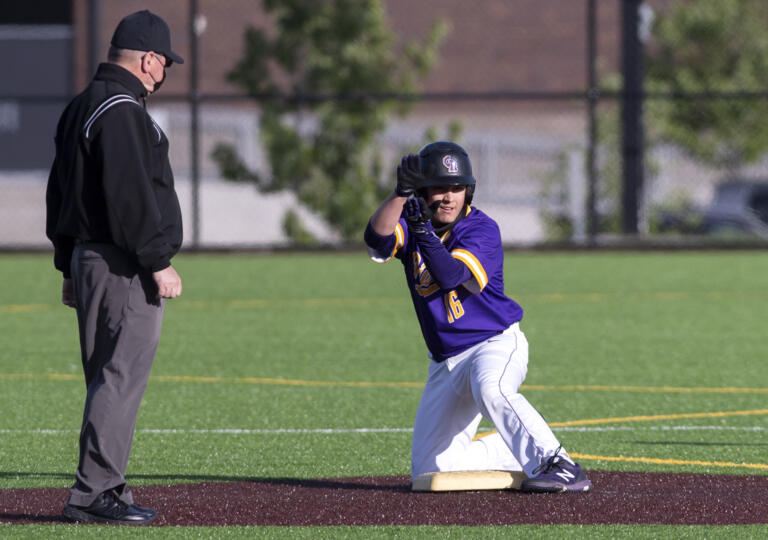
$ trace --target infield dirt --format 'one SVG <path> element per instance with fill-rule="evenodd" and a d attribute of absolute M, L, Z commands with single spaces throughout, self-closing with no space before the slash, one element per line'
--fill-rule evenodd
<path fill-rule="evenodd" d="M 155 508 L 160 516 L 152 525 L 194 526 L 233 525 L 324 526 L 329 525 L 501 525 L 524 524 L 678 524 L 700 525 L 768 524 L 768 476 L 750 476 L 588 471 L 593 487 L 592 492 L 559 494 L 526 494 L 514 491 L 415 493 L 410 491 L 410 478 L 405 476 L 324 479 L 256 478 L 248 481 L 184 484 L 133 487 L 134 497 L 139 504 Z M 68 495 L 65 488 L 0 490 L 0 523 L 58 523 L 66 521 L 59 515 Z"/>

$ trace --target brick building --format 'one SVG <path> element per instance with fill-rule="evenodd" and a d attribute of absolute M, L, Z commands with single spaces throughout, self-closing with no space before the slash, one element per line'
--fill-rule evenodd
<path fill-rule="evenodd" d="M 392 28 L 400 40 L 424 37 L 436 19 L 448 21 L 451 29 L 442 45 L 435 65 L 421 89 L 432 98 L 419 101 L 407 117 L 393 119 L 381 142 L 385 157 L 394 161 L 403 149 L 419 145 L 428 126 L 443 134 L 452 121 L 462 125 L 461 142 L 469 149 L 480 184 L 476 201 L 497 215 L 508 242 L 523 243 L 539 241 L 545 235 L 540 221 L 541 183 L 564 152 L 567 156 L 571 201 L 564 202 L 576 213 L 582 212 L 584 183 L 583 149 L 587 138 L 587 106 L 583 96 L 588 86 L 587 21 L 589 0 L 482 0 L 474 3 L 456 0 L 381 0 Z M 96 63 L 104 60 L 113 29 L 124 15 L 148 7 L 170 23 L 174 50 L 190 60 L 192 0 L 70 0 L 29 0 L 15 10 L 0 10 L 0 46 L 24 52 L 14 69 L 18 76 L 0 83 L 0 95 L 36 97 L 37 101 L 0 99 L 0 153 L 0 170 L 40 177 L 52 157 L 52 128 L 67 96 L 79 91 L 89 81 Z M 292 204 L 289 194 L 268 201 L 243 187 L 222 183 L 209 156 L 214 145 L 219 141 L 234 143 L 252 168 L 266 168 L 258 140 L 258 104 L 230 98 L 242 91 L 226 81 L 226 74 L 241 56 L 246 26 L 270 27 L 258 0 L 198 0 L 199 94 L 209 97 L 201 104 L 201 244 L 260 243 L 257 230 L 273 244 L 282 241 L 278 219 L 269 231 L 249 217 L 276 206 Z M 190 178 L 190 119 L 188 98 L 191 70 L 190 61 L 173 67 L 161 94 L 148 101 L 151 113 L 168 133 L 172 146 L 172 160 L 181 191 L 185 190 Z M 598 78 L 618 71 L 620 59 L 620 0 L 596 1 L 596 69 Z M 324 236 L 323 226 L 305 212 L 306 219 Z M 30 117 L 35 117 L 33 130 L 20 135 Z M 189 215 L 190 201 L 182 191 L 182 203 Z M 670 0 L 656 0 L 652 5 L 666 5 Z M 228 208 L 222 224 L 221 208 Z"/>

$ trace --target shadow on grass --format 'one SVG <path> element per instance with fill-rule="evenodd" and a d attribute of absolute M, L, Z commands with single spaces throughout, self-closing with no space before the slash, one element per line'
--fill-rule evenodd
<path fill-rule="evenodd" d="M 21 523 L 58 524 L 72 524 L 72 522 L 60 515 L 23 514 L 13 513 L 0 513 L 0 523 Z"/>
<path fill-rule="evenodd" d="M 43 478 L 54 478 L 69 479 L 74 477 L 74 473 L 37 472 L 11 471 L 0 471 L 0 479 L 29 478 L 34 478 L 38 477 Z"/>
<path fill-rule="evenodd" d="M 170 475 L 154 474 L 127 475 L 126 479 L 130 487 L 132 482 L 141 481 L 141 485 L 174 484 L 212 482 L 245 482 L 325 489 L 350 489 L 366 491 L 384 491 L 405 492 L 410 491 L 410 478 L 406 476 L 372 477 L 328 479 L 315 479 L 280 477 L 268 477 L 250 476 L 182 474 Z M 0 471 L 0 479 L 37 478 L 50 478 L 68 480 L 74 480 L 74 473 L 47 472 Z"/>
<path fill-rule="evenodd" d="M 323 490 L 334 489 L 374 491 L 410 492 L 410 478 L 405 476 L 389 477 L 369 477 L 329 479 L 316 479 L 281 477 L 236 476 L 214 475 L 132 475 L 127 478 L 130 484 L 131 480 L 153 481 L 173 483 L 228 482 L 237 482 L 267 484 L 321 489 Z"/>

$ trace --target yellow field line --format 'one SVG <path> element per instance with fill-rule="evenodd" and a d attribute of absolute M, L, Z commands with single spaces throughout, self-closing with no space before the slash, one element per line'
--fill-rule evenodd
<path fill-rule="evenodd" d="M 661 414 L 663 415 L 646 415 L 626 417 L 616 417 L 596 419 L 587 419 L 559 422 L 549 422 L 550 427 L 564 427 L 581 426 L 613 423 L 636 422 L 698 418 L 719 418 L 737 416 L 762 415 L 768 414 L 768 409 L 757 409 L 755 410 L 729 411 L 703 412 L 699 413 Z M 477 435 L 475 438 L 481 438 L 497 432 L 496 430 L 491 430 Z"/>
<path fill-rule="evenodd" d="M 320 381 L 255 377 L 233 378 L 225 377 L 156 375 L 151 377 L 152 381 L 163 382 L 229 383 L 295 386 L 316 387 L 392 387 L 415 388 L 422 387 L 424 383 L 416 382 L 388 382 Z M 768 388 L 724 387 L 659 387 L 637 386 L 577 385 L 523 385 L 520 390 L 565 391 L 605 391 L 628 392 L 669 393 L 712 393 L 719 394 L 740 393 L 744 394 L 755 393 L 759 394 L 768 393 Z M 0 374 L 0 380 L 33 379 L 62 380 L 81 380 L 82 376 L 78 374 Z"/>
<path fill-rule="evenodd" d="M 7 305 L 0 305 L 0 313 L 29 313 L 34 312 L 47 311 L 53 309 L 54 305 L 48 304 L 9 304 Z"/>
<path fill-rule="evenodd" d="M 648 421 L 657 420 L 681 419 L 690 418 L 709 418 L 735 416 L 758 415 L 768 414 L 768 409 L 758 409 L 756 410 L 734 411 L 725 411 L 702 413 L 670 414 L 664 415 L 624 417 L 579 420 L 564 422 L 552 422 L 548 424 L 552 427 L 562 427 L 567 426 L 590 425 L 601 423 Z M 715 462 L 696 460 L 684 460 L 665 458 L 633 457 L 621 456 L 604 456 L 569 452 L 569 455 L 575 459 L 586 460 L 597 460 L 630 462 L 656 464 L 687 465 L 734 468 L 744 468 L 768 470 L 768 464 L 758 464 L 727 462 Z M 495 429 L 475 435 L 475 440 L 498 432 Z"/>
<path fill-rule="evenodd" d="M 640 457 L 614 456 L 605 456 L 576 453 L 568 453 L 572 458 L 582 460 L 628 462 L 670 465 L 688 465 L 733 468 L 744 468 L 764 470 L 768 470 L 768 464 L 754 463 L 744 463 L 692 460 L 669 459 Z"/>
<path fill-rule="evenodd" d="M 570 391 L 605 391 L 628 392 L 669 393 L 768 393 L 768 388 L 710 387 L 673 387 L 627 386 L 605 385 L 562 385 L 558 386 L 544 385 L 522 385 L 520 390 L 544 390 L 549 391 L 553 390 Z"/>
<path fill-rule="evenodd" d="M 261 308 L 273 306 L 299 305 L 318 306 L 360 304 L 407 303 L 407 298 L 361 298 L 357 297 L 345 298 L 304 298 L 290 299 L 280 298 L 270 299 L 216 300 L 191 300 L 181 299 L 173 303 L 176 308 L 194 309 L 218 307 L 242 309 L 247 308 Z M 711 291 L 707 292 L 687 291 L 676 291 L 609 293 L 547 293 L 514 295 L 525 301 L 559 302 L 570 301 L 586 301 L 597 302 L 615 298 L 636 297 L 663 300 L 678 300 L 692 296 L 712 298 L 730 298 L 735 295 L 748 296 L 765 295 L 765 290 L 757 291 Z M 0 313 L 25 313 L 47 311 L 62 307 L 58 302 L 48 304 L 0 304 Z"/>
<path fill-rule="evenodd" d="M 232 378 L 189 376 L 159 376 L 150 377 L 157 382 L 191 382 L 214 383 L 228 382 L 234 383 L 284 385 L 295 386 L 360 387 L 420 387 L 423 383 L 395 382 L 350 382 L 312 381 L 288 379 L 254 378 Z M 651 415 L 576 420 L 550 423 L 550 427 L 580 426 L 613 423 L 700 418 L 718 418 L 736 416 L 761 415 L 768 414 L 768 408 L 751 410 Z M 639 457 L 613 456 L 604 456 L 576 453 L 570 453 L 574 459 L 633 462 L 655 464 L 687 465 L 768 470 L 768 465 L 727 462 L 717 462 Z M 82 380 L 81 374 L 0 374 L 0 379 L 37 379 L 60 380 Z M 692 389 L 670 387 L 665 391 L 708 391 L 717 392 L 750 391 L 765 392 L 767 389 L 711 388 Z M 583 386 L 573 386 L 574 390 L 613 390 L 623 387 Z M 625 387 L 645 391 L 660 392 L 665 390 L 653 387 Z M 497 432 L 493 430 L 476 435 L 477 439 Z M 564 389 L 569 387 L 544 387 L 540 386 L 535 389 Z"/>
<path fill-rule="evenodd" d="M 611 423 L 652 421 L 661 420 L 669 420 L 699 418 L 717 418 L 735 416 L 762 415 L 768 414 L 768 409 L 758 409 L 756 410 L 732 411 L 693 413 L 650 415 L 623 417 L 619 417 L 596 419 L 588 419 L 560 422 L 552 422 L 548 424 L 553 427 L 580 426 Z"/>
<path fill-rule="evenodd" d="M 212 300 L 184 300 L 174 301 L 173 307 L 185 309 L 207 309 L 215 307 L 229 309 L 238 309 L 261 308 L 280 306 L 312 306 L 325 307 L 336 305 L 346 306 L 351 305 L 376 305 L 407 302 L 407 298 L 363 298 L 359 297 L 345 298 L 309 298 L 287 299 L 247 299 L 223 301 Z M 0 313 L 28 313 L 46 311 L 50 311 L 55 308 L 64 307 L 60 304 L 53 303 L 51 304 L 0 304 Z"/>
<path fill-rule="evenodd" d="M 735 416 L 763 415 L 768 414 L 768 409 L 757 409 L 755 410 L 731 411 L 724 411 L 697 413 L 665 414 L 661 415 L 649 415 L 626 417 L 619 417 L 596 419 L 587 419 L 559 422 L 549 422 L 548 424 L 552 427 L 584 426 L 589 425 L 614 423 L 685 419 L 696 418 L 718 418 Z M 481 438 L 496 433 L 496 430 L 491 430 L 477 435 L 476 438 Z"/>
<path fill-rule="evenodd" d="M 149 378 L 156 382 L 176 382 L 262 384 L 271 385 L 329 387 L 390 387 L 417 388 L 423 386 L 423 383 L 407 382 L 390 382 L 318 381 L 287 379 L 261 378 L 256 377 L 234 378 L 199 376 L 186 376 L 156 375 Z M 22 374 L 0 374 L 0 380 L 38 379 L 49 380 L 82 380 L 83 376 L 79 374 Z"/>
<path fill-rule="evenodd" d="M 34 379 L 51 380 L 74 380 L 83 381 L 83 374 L 58 374 L 54 373 L 44 374 L 30 374 L 20 373 L 18 374 L 0 374 L 0 380 L 14 380 L 29 379 L 36 380 Z"/>
<path fill-rule="evenodd" d="M 294 386 L 338 387 L 421 387 L 424 383 L 404 382 L 369 382 L 363 381 L 359 382 L 347 381 L 318 381 L 287 379 L 262 378 L 258 377 L 234 378 L 205 377 L 187 376 L 166 376 L 159 375 L 150 378 L 160 382 L 222 382 L 252 384 L 260 384 Z"/>

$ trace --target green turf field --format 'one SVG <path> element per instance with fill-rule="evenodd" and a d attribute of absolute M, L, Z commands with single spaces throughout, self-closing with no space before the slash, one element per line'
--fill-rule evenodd
<path fill-rule="evenodd" d="M 356 254 L 182 255 L 174 262 L 184 282 L 184 296 L 167 304 L 162 341 L 140 413 L 128 475 L 131 485 L 265 477 L 300 478 L 408 474 L 411 425 L 427 370 L 426 352 L 398 262 L 376 265 L 362 251 Z M 549 421 L 564 446 L 588 469 L 768 475 L 768 344 L 768 252 L 559 253 L 555 254 L 509 252 L 505 261 L 506 291 L 526 309 L 522 325 L 531 345 L 528 376 L 522 391 Z M 74 312 L 59 303 L 60 278 L 47 255 L 1 255 L 0 268 L 0 488 L 69 486 L 76 465 L 78 432 L 84 394 Z M 702 537 L 701 528 L 537 527 L 526 535 L 616 537 L 630 535 Z M 448 528 L 309 530 L 312 537 L 442 537 Z M 225 531 L 164 531 L 166 536 L 278 536 L 276 529 L 233 529 Z M 768 528 L 706 528 L 705 537 L 766 535 Z M 53 530 L 41 527 L 4 526 L 0 535 L 22 535 Z M 487 537 L 504 534 L 496 528 L 461 532 Z M 75 533 L 76 527 L 56 526 L 56 536 Z M 301 537 L 302 531 L 291 530 L 284 537 Z"/>

